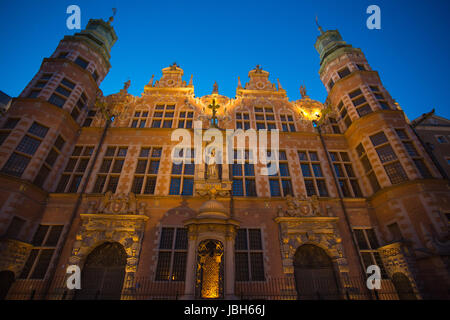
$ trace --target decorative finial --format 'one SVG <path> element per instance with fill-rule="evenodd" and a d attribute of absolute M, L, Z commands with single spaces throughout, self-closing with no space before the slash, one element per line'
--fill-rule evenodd
<path fill-rule="evenodd" d="M 131 80 L 128 80 L 128 81 L 124 83 L 123 91 L 124 90 L 126 93 L 131 84 Z"/>
<path fill-rule="evenodd" d="M 259 72 L 262 70 L 261 65 L 257 64 L 259 65 L 256 65 L 255 69 L 258 73 Z"/>
<path fill-rule="evenodd" d="M 176 70 L 178 67 L 179 69 L 179 67 L 175 61 L 170 67 L 172 70 Z"/>
<path fill-rule="evenodd" d="M 148 86 L 149 86 L 153 87 L 154 77 L 156 75 L 152 75 L 152 76 L 148 84 Z"/>
<path fill-rule="evenodd" d="M 278 91 L 280 90 L 284 90 L 283 89 L 278 78 L 277 79 L 278 87 Z"/>
<path fill-rule="evenodd" d="M 112 8 L 113 14 L 109 19 L 107 23 L 110 25 L 114 20 L 114 16 L 116 15 L 117 10 L 116 8 Z"/>
<path fill-rule="evenodd" d="M 215 80 L 213 87 L 212 95 L 213 94 L 218 94 L 218 85 L 216 81 Z"/>
<path fill-rule="evenodd" d="M 193 86 L 193 74 L 191 74 L 190 80 L 188 86 Z"/>
<path fill-rule="evenodd" d="M 308 97 L 307 94 L 306 88 L 303 84 L 302 86 L 301 84 L 300 91 L 302 98 L 304 98 Z"/>
<path fill-rule="evenodd" d="M 318 20 L 318 16 L 316 16 L 316 24 L 318 28 L 318 29 L 322 35 L 323 34 L 324 34 L 323 28 L 319 25 Z"/>
<path fill-rule="evenodd" d="M 239 76 L 238 79 L 238 87 L 239 89 L 243 87 L 242 86 L 241 81 Z"/>

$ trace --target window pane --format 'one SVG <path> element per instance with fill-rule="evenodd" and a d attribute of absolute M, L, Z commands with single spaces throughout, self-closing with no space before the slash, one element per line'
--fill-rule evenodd
<path fill-rule="evenodd" d="M 319 191 L 319 195 L 322 197 L 328 197 L 328 192 L 326 186 L 325 180 L 317 180 L 317 186 Z"/>
<path fill-rule="evenodd" d="M 41 142 L 40 140 L 31 137 L 27 135 L 25 135 L 17 147 L 16 150 L 27 154 L 32 155 L 35 153 L 39 146 Z"/>
<path fill-rule="evenodd" d="M 280 184 L 279 183 L 278 179 L 271 179 L 270 182 L 270 187 L 271 195 L 272 197 L 276 197 L 281 196 Z"/>
<path fill-rule="evenodd" d="M 249 242 L 250 250 L 262 250 L 261 231 L 260 229 L 248 229 L 249 238 Z"/>
<path fill-rule="evenodd" d="M 246 253 L 235 253 L 235 273 L 236 281 L 249 281 L 249 277 L 248 258 L 248 254 Z"/>
<path fill-rule="evenodd" d="M 307 196 L 311 196 L 316 194 L 316 192 L 313 180 L 305 180 L 305 185 L 307 193 Z"/>
<path fill-rule="evenodd" d="M 144 190 L 144 194 L 154 194 L 155 190 L 156 182 L 156 177 L 148 177 L 146 183 Z"/>
<path fill-rule="evenodd" d="M 170 195 L 179 195 L 180 191 L 180 186 L 181 182 L 180 178 L 171 178 L 171 182 L 169 192 Z"/>
<path fill-rule="evenodd" d="M 172 276 L 171 280 L 174 281 L 184 281 L 185 279 L 186 265 L 187 257 L 187 253 L 185 252 L 175 252 L 174 255 L 172 272 Z"/>
<path fill-rule="evenodd" d="M 369 248 L 369 246 L 364 235 L 364 231 L 361 229 L 354 229 L 354 232 L 357 243 L 360 250 L 368 250 Z"/>
<path fill-rule="evenodd" d="M 256 185 L 255 180 L 251 179 L 246 179 L 246 196 L 252 197 L 256 197 L 257 196 L 256 189 Z"/>
<path fill-rule="evenodd" d="M 46 240 L 45 245 L 46 246 L 52 247 L 57 245 L 59 239 L 63 229 L 63 226 L 61 225 L 53 225 L 55 226 L 51 226 L 51 229 L 49 234 Z"/>
<path fill-rule="evenodd" d="M 247 229 L 238 229 L 236 236 L 235 243 L 235 250 L 246 250 L 248 249 L 247 240 Z"/>
<path fill-rule="evenodd" d="M 233 179 L 232 187 L 233 195 L 236 196 L 243 196 L 243 183 L 242 179 Z"/>
<path fill-rule="evenodd" d="M 172 249 L 173 243 L 174 231 L 176 230 L 173 228 L 162 228 L 161 233 L 161 235 L 159 249 Z"/>
<path fill-rule="evenodd" d="M 4 173 L 19 177 L 22 175 L 26 168 L 30 160 L 30 158 L 20 155 L 16 153 L 12 153 L 12 154 L 6 163 L 2 170 Z"/>
<path fill-rule="evenodd" d="M 31 277 L 33 279 L 43 279 L 46 273 L 49 264 L 53 255 L 54 249 L 42 249 L 40 253 L 39 257 L 34 269 L 33 273 Z"/>
<path fill-rule="evenodd" d="M 183 188 L 182 195 L 193 195 L 193 188 L 194 180 L 191 178 L 184 178 L 183 183 Z"/>
<path fill-rule="evenodd" d="M 263 254 L 261 253 L 252 253 L 250 254 L 251 264 L 251 271 L 252 281 L 263 281 L 265 280 L 264 271 L 264 267 Z"/>
<path fill-rule="evenodd" d="M 147 160 L 138 160 L 138 162 L 136 168 L 135 173 L 145 173 L 146 168 L 147 164 Z"/>
<path fill-rule="evenodd" d="M 187 229 L 185 228 L 177 228 L 176 232 L 175 249 L 187 249 L 188 238 L 187 235 Z"/>
<path fill-rule="evenodd" d="M 375 147 L 379 145 L 387 142 L 388 141 L 384 133 L 385 132 L 381 132 L 377 134 L 370 137 L 370 139 Z"/>
<path fill-rule="evenodd" d="M 140 176 L 142 177 L 135 177 L 133 183 L 131 190 L 131 192 L 136 193 L 134 194 L 139 194 L 141 193 L 144 177 Z"/>
<path fill-rule="evenodd" d="M 387 165 L 385 165 L 385 170 L 392 184 L 398 184 L 407 181 L 408 179 L 400 163 L 399 162 L 395 162 Z"/>
<path fill-rule="evenodd" d="M 155 280 L 160 281 L 169 281 L 170 277 L 170 268 L 171 252 L 159 252 Z"/>
<path fill-rule="evenodd" d="M 373 229 L 366 229 L 366 233 L 371 247 L 371 249 L 378 249 L 379 245 L 376 235 Z"/>

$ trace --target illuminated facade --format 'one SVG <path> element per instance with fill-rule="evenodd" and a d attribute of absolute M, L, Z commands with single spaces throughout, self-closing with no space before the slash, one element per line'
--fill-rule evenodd
<path fill-rule="evenodd" d="M 38 72 L 0 120 L 0 235 L 0 269 L 2 297 L 46 299 L 140 298 L 231 299 L 243 297 L 276 298 L 375 298 L 375 294 L 365 287 L 365 269 L 372 264 L 381 268 L 383 290 L 395 289 L 388 298 L 448 298 L 450 241 L 449 234 L 450 190 L 412 129 L 406 116 L 384 87 L 377 72 L 371 69 L 362 52 L 343 41 L 338 31 L 321 31 L 315 46 L 320 56 L 319 75 L 329 94 L 324 103 L 311 99 L 303 86 L 300 100 L 290 101 L 282 85 L 269 82 L 269 73 L 258 66 L 248 73 L 249 81 L 244 86 L 239 78 L 235 99 L 220 95 L 217 84 L 210 95 L 196 98 L 192 79 L 183 81 L 183 70 L 175 64 L 163 69 L 160 80 L 152 78 L 139 98 L 128 94 L 129 81 L 119 93 L 103 97 L 98 87 L 110 69 L 110 51 L 117 38 L 110 21 L 91 20 L 84 31 L 63 39 L 51 57 L 45 58 Z M 216 127 L 224 135 L 226 129 L 279 130 L 279 171 L 271 176 L 260 174 L 265 165 L 251 163 L 248 154 L 255 146 L 230 151 L 236 163 L 212 167 L 204 164 L 172 164 L 171 151 L 178 142 L 170 140 L 173 131 L 182 127 L 192 134 L 195 120 L 205 129 Z M 64 279 L 68 265 L 79 265 L 82 271 L 82 288 L 75 293 L 66 289 Z"/>

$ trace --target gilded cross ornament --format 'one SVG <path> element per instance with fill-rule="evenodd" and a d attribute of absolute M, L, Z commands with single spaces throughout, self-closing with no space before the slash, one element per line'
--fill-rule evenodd
<path fill-rule="evenodd" d="M 213 99 L 212 104 L 211 104 L 207 107 L 212 110 L 212 115 L 211 122 L 214 127 L 217 127 L 217 120 L 218 122 L 217 115 L 217 109 L 221 108 L 220 107 L 220 105 L 217 105 L 215 99 Z"/>

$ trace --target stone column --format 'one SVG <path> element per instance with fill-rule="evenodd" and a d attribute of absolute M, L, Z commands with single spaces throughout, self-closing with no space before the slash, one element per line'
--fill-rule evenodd
<path fill-rule="evenodd" d="M 230 235 L 227 235 L 225 245 L 225 267 L 224 292 L 225 290 L 224 298 L 227 300 L 234 300 L 238 298 L 235 295 L 235 268 L 234 241 L 234 237 Z"/>
<path fill-rule="evenodd" d="M 189 235 L 188 247 L 187 258 L 186 268 L 185 291 L 184 295 L 180 298 L 186 300 L 191 300 L 195 298 L 195 280 L 196 274 L 195 276 L 196 264 L 196 243 L 197 237 L 193 234 Z"/>

